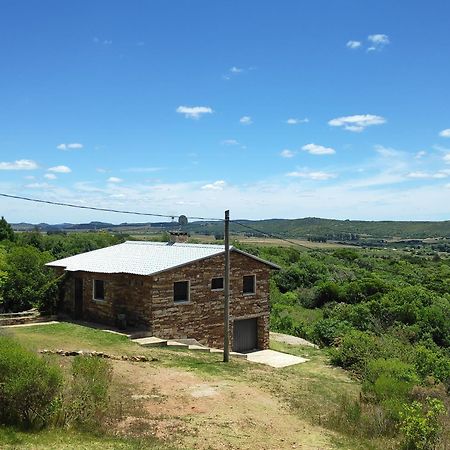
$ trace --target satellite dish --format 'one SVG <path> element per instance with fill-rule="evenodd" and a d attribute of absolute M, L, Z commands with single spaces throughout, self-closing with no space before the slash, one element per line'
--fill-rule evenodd
<path fill-rule="evenodd" d="M 184 215 L 180 215 L 178 219 L 178 224 L 181 226 L 186 226 L 188 224 L 188 220 L 186 216 Z"/>

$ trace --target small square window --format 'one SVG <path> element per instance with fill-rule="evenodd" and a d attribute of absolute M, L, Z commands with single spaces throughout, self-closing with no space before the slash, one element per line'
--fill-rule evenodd
<path fill-rule="evenodd" d="M 96 300 L 105 300 L 105 291 L 104 280 L 94 280 L 93 283 L 93 299 Z"/>
<path fill-rule="evenodd" d="M 218 278 L 213 278 L 211 281 L 211 290 L 223 290 L 224 288 L 224 281 L 223 277 L 216 277 Z"/>
<path fill-rule="evenodd" d="M 174 302 L 176 303 L 183 302 L 189 302 L 189 281 L 177 281 L 179 282 L 174 282 L 173 287 Z"/>
<path fill-rule="evenodd" d="M 255 289 L 255 275 L 246 275 L 248 276 L 243 276 L 243 293 L 246 294 L 253 294 L 256 292 Z"/>

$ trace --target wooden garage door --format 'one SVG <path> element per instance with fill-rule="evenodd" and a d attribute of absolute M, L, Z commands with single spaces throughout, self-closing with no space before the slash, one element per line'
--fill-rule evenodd
<path fill-rule="evenodd" d="M 253 350 L 257 348 L 257 319 L 255 318 L 253 319 L 235 320 L 233 326 L 233 351 L 240 352 L 244 352 Z"/>

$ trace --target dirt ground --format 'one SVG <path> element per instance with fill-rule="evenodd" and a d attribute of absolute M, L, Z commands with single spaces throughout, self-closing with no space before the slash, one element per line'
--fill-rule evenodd
<path fill-rule="evenodd" d="M 130 400 L 136 403 L 136 413 L 123 420 L 119 428 L 123 434 L 143 435 L 150 434 L 181 447 L 203 450 L 235 449 L 244 450 L 308 449 L 323 449 L 334 448 L 330 441 L 330 435 L 322 428 L 313 426 L 288 412 L 278 400 L 269 393 L 258 388 L 234 381 L 210 377 L 206 380 L 193 373 L 171 368 L 153 367 L 149 364 L 118 361 L 114 363 L 114 375 L 124 383 L 134 387 Z"/>

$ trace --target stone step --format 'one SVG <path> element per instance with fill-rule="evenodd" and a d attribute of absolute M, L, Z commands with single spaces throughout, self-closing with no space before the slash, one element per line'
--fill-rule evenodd
<path fill-rule="evenodd" d="M 231 353 L 230 351 L 230 356 L 245 359 L 247 359 L 247 354 L 244 354 L 232 351 Z M 222 349 L 210 348 L 210 353 L 216 353 L 223 354 L 223 350 Z"/>
<path fill-rule="evenodd" d="M 142 346 L 147 347 L 160 347 L 167 346 L 169 341 L 162 339 L 153 336 L 151 337 L 146 337 L 134 339 L 132 339 L 132 341 Z"/>
<path fill-rule="evenodd" d="M 189 345 L 184 343 L 173 340 L 169 340 L 168 342 L 167 340 L 167 347 L 174 349 L 178 348 L 182 349 L 186 349 L 190 346 Z"/>

